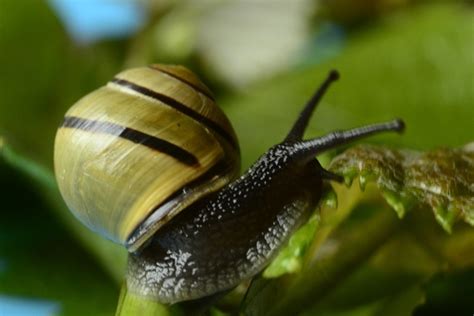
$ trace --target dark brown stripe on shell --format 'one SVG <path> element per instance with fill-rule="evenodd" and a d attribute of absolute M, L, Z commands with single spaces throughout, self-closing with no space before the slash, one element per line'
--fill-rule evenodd
<path fill-rule="evenodd" d="M 123 79 L 114 78 L 111 82 L 121 86 L 132 90 L 161 102 L 190 117 L 209 128 L 217 133 L 229 142 L 234 148 L 239 148 L 235 141 L 233 137 L 223 128 L 214 121 L 204 116 L 188 107 L 184 104 L 168 96 L 131 82 Z"/>
<path fill-rule="evenodd" d="M 131 128 L 122 126 L 114 123 L 95 120 L 91 120 L 73 116 L 66 116 L 61 127 L 77 129 L 95 133 L 100 133 L 114 135 L 132 142 L 138 144 L 142 145 L 165 154 L 189 166 L 199 166 L 199 161 L 193 154 L 178 146 L 167 141 Z"/>
<path fill-rule="evenodd" d="M 152 65 L 149 66 L 149 68 L 158 71 L 167 75 L 189 86 L 198 92 L 199 92 L 203 94 L 213 101 L 215 101 L 214 97 L 211 95 L 209 91 L 207 91 L 191 82 L 186 79 L 175 74 L 160 68 L 155 67 Z"/>

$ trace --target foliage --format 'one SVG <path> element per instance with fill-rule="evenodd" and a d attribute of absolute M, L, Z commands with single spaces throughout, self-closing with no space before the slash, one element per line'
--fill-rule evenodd
<path fill-rule="evenodd" d="M 434 211 L 435 218 L 449 234 L 456 219 L 461 219 L 474 226 L 474 178 L 474 151 L 467 146 L 463 149 L 440 149 L 422 153 L 386 149 L 372 146 L 359 146 L 351 149 L 334 159 L 331 163 L 331 168 L 343 174 L 349 185 L 357 175 L 362 189 L 368 180 L 374 178 L 389 204 L 397 211 L 399 217 L 403 218 L 408 209 L 414 205 L 430 208 Z"/>
<path fill-rule="evenodd" d="M 472 227 L 470 215 L 474 208 L 472 187 L 474 164 L 474 152 L 468 148 L 436 150 L 422 154 L 367 145 L 355 147 L 334 158 L 330 166 L 333 171 L 343 174 L 349 187 L 354 179 L 358 179 L 360 187 L 364 189 L 374 181 L 378 189 L 371 187 L 367 193 L 351 193 L 362 199 L 351 213 L 322 215 L 323 222 L 315 240 L 313 231 L 307 229 L 315 224 L 309 223 L 296 234 L 300 245 L 316 240 L 311 253 L 288 256 L 294 260 L 301 260 L 297 266 L 302 268 L 297 271 L 287 264 L 288 258 L 280 256 L 295 248 L 294 239 L 267 270 L 286 269 L 286 273 L 300 273 L 283 279 L 267 280 L 274 275 L 267 273 L 249 290 L 255 292 L 246 298 L 245 313 L 252 315 L 285 315 L 303 312 L 307 306 L 311 311 L 305 314 L 336 313 L 336 309 L 348 302 L 360 303 L 360 298 L 354 300 L 355 290 L 380 278 L 390 280 L 386 293 L 380 291 L 378 279 L 373 293 L 366 293 L 372 300 L 368 306 L 350 305 L 350 311 L 357 306 L 363 314 L 374 315 L 395 311 L 409 315 L 425 296 L 421 286 L 428 278 L 442 271 L 456 271 L 473 261 L 472 246 L 467 246 L 474 237 L 474 230 L 466 226 L 458 228 L 464 232 L 454 237 L 447 236 L 432 226 L 434 221 L 421 212 L 432 209 L 441 227 L 450 232 L 455 216 L 446 212 L 447 208 Z M 382 192 L 385 199 L 394 209 L 399 217 L 408 217 L 401 223 L 387 214 L 378 214 L 386 211 L 382 202 L 365 201 L 371 194 L 376 200 L 378 191 Z M 465 245 L 462 249 L 463 259 L 450 252 L 446 252 L 442 244 L 450 242 L 454 239 Z M 321 238 L 331 226 L 337 226 L 336 230 L 321 244 Z M 410 255 L 408 259 L 394 259 L 398 251 Z M 436 255 L 432 254 L 433 246 L 426 241 L 436 238 Z M 419 170 L 438 170 L 437 175 L 427 172 L 420 175 Z M 443 208 L 445 200 L 456 206 Z M 336 188 L 341 196 L 347 195 L 342 188 Z M 341 275 L 350 274 L 347 280 L 341 280 Z M 416 226 L 411 227 L 416 217 Z M 330 294 L 323 293 L 329 288 Z M 431 232 L 426 233 L 428 226 Z M 370 254 L 369 258 L 362 256 Z"/>
<path fill-rule="evenodd" d="M 407 132 L 402 136 L 379 136 L 369 141 L 380 145 L 363 145 L 319 158 L 335 172 L 341 173 L 352 186 L 333 184 L 333 191 L 327 187 L 326 202 L 310 221 L 297 232 L 269 267 L 249 285 L 244 284 L 212 304 L 209 315 L 227 315 L 238 310 L 249 315 L 411 315 L 427 315 L 436 310 L 452 314 L 472 313 L 465 293 L 472 292 L 474 262 L 473 149 L 472 119 L 474 108 L 472 41 L 472 8 L 464 3 L 420 3 L 404 6 L 357 25 L 351 20 L 342 38 L 323 41 L 326 22 L 319 16 L 313 21 L 316 47 L 310 46 L 293 65 L 271 78 L 254 82 L 244 90 L 237 91 L 218 80 L 218 76 L 198 61 L 209 59 L 202 50 L 188 51 L 177 58 L 167 54 L 168 60 L 186 63 L 206 76 L 239 135 L 245 168 L 268 147 L 282 139 L 300 107 L 330 68 L 337 68 L 343 77 L 321 104 L 308 135 L 401 116 L 407 122 Z M 85 93 L 101 85 L 122 67 L 154 61 L 150 41 L 158 52 L 161 48 L 153 39 L 154 34 L 164 34 L 163 25 L 184 8 L 178 3 L 155 9 L 147 27 L 132 39 L 110 40 L 84 46 L 73 43 L 47 3 L 43 1 L 0 0 L 0 61 L 4 68 L 0 75 L 0 187 L 2 191 L 2 210 L 0 217 L 0 297 L 32 298 L 56 302 L 62 315 L 111 315 L 117 306 L 126 258 L 124 250 L 85 229 L 67 210 L 59 194 L 52 171 L 52 151 L 55 131 L 66 109 Z M 123 291 L 118 309 L 124 314 L 136 312 L 137 307 L 163 315 L 181 315 L 196 311 L 197 307 L 184 304 L 170 308 L 129 296 Z M 188 20 L 186 29 L 195 30 L 199 23 Z M 331 53 L 321 57 L 322 48 Z"/>

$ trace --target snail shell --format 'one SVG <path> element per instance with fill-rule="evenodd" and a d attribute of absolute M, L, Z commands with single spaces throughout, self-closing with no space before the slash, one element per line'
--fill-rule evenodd
<path fill-rule="evenodd" d="M 240 166 L 240 150 L 235 133 L 229 121 L 215 102 L 208 88 L 190 71 L 182 66 L 152 65 L 153 66 L 131 69 L 120 73 L 106 85 L 87 95 L 70 108 L 56 136 L 54 158 L 56 175 L 60 190 L 68 206 L 77 218 L 93 230 L 118 243 L 125 245 L 130 252 L 136 251 L 164 224 L 181 211 L 202 197 L 221 188 L 238 175 Z"/>

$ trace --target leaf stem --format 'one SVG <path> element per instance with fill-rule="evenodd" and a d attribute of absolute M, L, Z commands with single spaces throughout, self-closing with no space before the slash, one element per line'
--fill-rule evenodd
<path fill-rule="evenodd" d="M 167 316 L 176 315 L 172 311 L 170 307 L 153 300 L 140 296 L 134 294 L 129 292 L 127 288 L 125 281 L 122 286 L 118 304 L 115 316 L 125 316 L 144 315 Z"/>

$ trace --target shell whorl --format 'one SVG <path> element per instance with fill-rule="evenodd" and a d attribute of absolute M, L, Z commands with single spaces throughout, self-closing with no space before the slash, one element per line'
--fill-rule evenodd
<path fill-rule="evenodd" d="M 75 215 L 90 228 L 127 247 L 129 251 L 135 251 L 166 222 L 201 197 L 220 188 L 238 175 L 240 164 L 239 145 L 231 124 L 215 102 L 208 88 L 189 70 L 181 66 L 152 65 L 148 67 L 130 69 L 120 73 L 105 86 L 91 93 L 80 100 L 67 112 L 63 123 L 57 132 L 55 144 L 55 170 L 60 190 L 68 206 Z"/>

